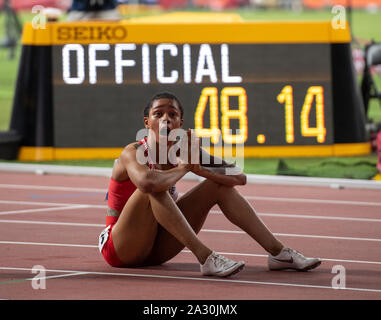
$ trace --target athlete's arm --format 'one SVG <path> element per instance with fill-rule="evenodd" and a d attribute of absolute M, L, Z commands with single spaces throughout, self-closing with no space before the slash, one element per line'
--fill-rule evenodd
<path fill-rule="evenodd" d="M 226 169 L 221 167 L 222 168 L 211 168 L 206 167 L 199 165 L 201 166 L 194 166 L 191 171 L 200 176 L 211 180 L 218 183 L 229 186 L 241 185 L 245 185 L 246 183 L 246 175 L 243 173 L 231 175 L 227 175 L 226 173 Z"/>
<path fill-rule="evenodd" d="M 220 158 L 211 155 L 200 147 L 200 140 L 193 133 L 191 129 L 188 129 L 186 134 L 180 142 L 180 147 L 184 147 L 188 143 L 187 150 L 188 150 L 187 159 L 187 163 L 191 163 L 191 167 L 190 171 L 200 176 L 221 184 L 231 186 L 246 184 L 246 176 L 239 167 Z M 193 158 L 199 159 L 198 163 L 192 163 L 192 153 L 197 152 Z M 185 161 L 180 156 L 180 163 Z"/>
<path fill-rule="evenodd" d="M 190 170 L 189 166 L 181 165 L 172 169 L 163 171 L 159 170 L 150 170 L 146 165 L 138 163 L 137 152 L 138 147 L 133 145 L 128 145 L 124 150 L 119 158 L 123 166 L 126 168 L 129 178 L 138 189 L 145 193 L 159 192 L 168 190 Z"/>
<path fill-rule="evenodd" d="M 198 175 L 214 181 L 221 184 L 230 186 L 241 185 L 246 185 L 246 176 L 240 168 L 234 164 L 226 162 L 225 160 L 213 156 L 207 153 L 204 149 L 200 148 L 200 165 L 193 166 L 191 171 Z M 204 162 L 208 159 L 207 163 Z"/>

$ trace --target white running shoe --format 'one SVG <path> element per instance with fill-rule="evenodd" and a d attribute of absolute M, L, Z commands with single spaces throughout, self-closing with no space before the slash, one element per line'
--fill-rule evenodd
<path fill-rule="evenodd" d="M 313 269 L 317 267 L 321 264 L 321 259 L 317 258 L 308 258 L 304 257 L 301 253 L 295 250 L 288 248 L 283 248 L 281 252 L 276 256 L 268 255 L 268 265 L 270 270 L 278 270 L 291 269 L 299 271 L 307 271 Z"/>
<path fill-rule="evenodd" d="M 242 270 L 245 264 L 243 261 L 236 262 L 216 253 L 213 251 L 208 257 L 203 265 L 200 265 L 201 272 L 203 275 L 212 276 L 226 277 L 237 273 Z"/>

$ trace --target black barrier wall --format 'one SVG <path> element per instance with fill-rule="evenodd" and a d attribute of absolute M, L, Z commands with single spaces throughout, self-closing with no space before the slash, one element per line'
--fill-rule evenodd
<path fill-rule="evenodd" d="M 43 147 L 54 146 L 53 117 L 52 63 L 52 50 L 51 46 L 27 46 L 23 45 L 22 49 L 17 80 L 10 126 L 11 129 L 17 131 L 22 137 L 21 145 Z"/>
<path fill-rule="evenodd" d="M 335 143 L 358 142 L 362 142 L 367 141 L 368 137 L 366 136 L 365 127 L 366 117 L 365 117 L 363 101 L 361 95 L 359 84 L 356 77 L 356 73 L 352 57 L 352 53 L 350 44 L 331 44 L 332 75 L 334 124 L 334 139 Z"/>

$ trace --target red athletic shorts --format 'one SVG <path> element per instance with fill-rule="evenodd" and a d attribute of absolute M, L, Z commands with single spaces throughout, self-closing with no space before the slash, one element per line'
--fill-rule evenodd
<path fill-rule="evenodd" d="M 115 224 L 110 224 L 102 231 L 99 237 L 99 250 L 108 264 L 114 267 L 122 267 L 124 264 L 118 257 L 115 251 L 112 238 L 112 232 L 111 232 L 114 225 Z"/>

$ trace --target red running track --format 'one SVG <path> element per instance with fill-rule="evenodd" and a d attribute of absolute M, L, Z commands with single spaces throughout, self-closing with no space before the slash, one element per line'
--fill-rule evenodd
<path fill-rule="evenodd" d="M 307 256 L 317 256 L 323 259 L 322 266 L 310 272 L 272 271 L 267 270 L 266 252 L 254 241 L 227 220 L 217 207 L 213 208 L 200 234 L 200 238 L 211 248 L 232 258 L 246 260 L 246 269 L 231 278 L 221 279 L 200 276 L 198 263 L 187 249 L 162 266 L 131 269 L 110 267 L 104 261 L 97 248 L 98 235 L 104 227 L 106 205 L 104 198 L 108 183 L 108 178 L 99 177 L 42 175 L 0 172 L 0 299 L 168 299 L 175 300 L 199 299 L 238 299 L 242 300 L 265 299 L 381 299 L 381 192 L 377 190 L 351 189 L 336 189 L 317 187 L 304 187 L 251 184 L 238 188 L 252 204 L 265 223 L 283 243 L 302 252 Z M 342 289 L 334 289 L 332 285 L 338 285 L 333 270 L 334 266 L 339 266 L 341 276 L 345 276 Z M 37 281 L 33 278 L 41 274 L 32 272 L 34 267 L 40 265 L 46 269 L 45 277 Z M 178 182 L 178 191 L 183 192 L 195 185 L 194 181 Z M 45 289 L 32 288 L 36 284 L 45 285 Z"/>

